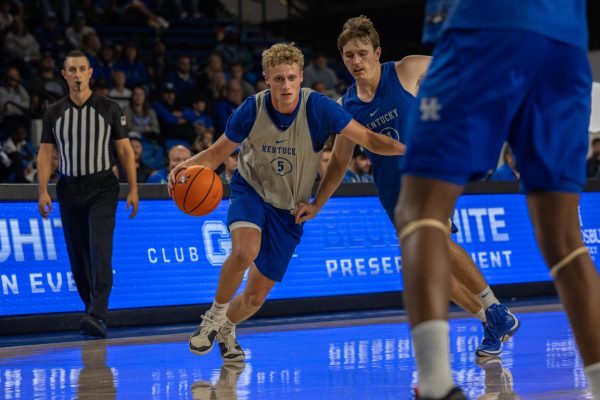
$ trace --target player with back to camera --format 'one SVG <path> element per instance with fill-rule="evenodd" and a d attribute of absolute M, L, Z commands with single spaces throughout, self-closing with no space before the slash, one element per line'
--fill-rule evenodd
<path fill-rule="evenodd" d="M 235 336 L 235 325 L 247 319 L 259 310 L 275 283 L 281 281 L 303 232 L 303 225 L 296 224 L 292 212 L 296 205 L 309 200 L 319 165 L 321 151 L 328 137 L 336 132 L 375 152 L 391 155 L 404 153 L 404 146 L 398 142 L 369 130 L 358 123 L 334 101 L 310 89 L 301 89 L 304 59 L 301 51 L 292 44 L 281 43 L 274 45 L 262 53 L 263 75 L 269 89 L 247 98 L 228 120 L 224 134 L 209 148 L 175 167 L 169 175 L 169 190 L 171 194 L 178 172 L 189 165 L 203 165 L 214 170 L 240 145 L 238 167 L 230 182 L 231 194 L 227 220 L 232 240 L 232 251 L 223 264 L 214 301 L 210 309 L 202 317 L 202 322 L 189 341 L 190 351 L 200 355 L 210 352 L 216 338 L 224 361 L 242 361 L 246 357 Z M 244 290 L 231 301 L 241 283 L 248 267 L 248 277 Z"/>
<path fill-rule="evenodd" d="M 411 108 L 416 102 L 416 95 L 420 79 L 425 73 L 431 60 L 429 56 L 408 56 L 397 62 L 380 63 L 381 49 L 379 35 L 372 23 L 367 17 L 361 16 L 347 20 L 338 38 L 338 47 L 345 65 L 356 81 L 340 100 L 344 109 L 351 113 L 358 122 L 404 143 L 406 135 L 404 126 Z M 519 327 L 519 320 L 503 305 L 498 300 L 469 255 L 448 236 L 448 246 L 450 251 L 452 271 L 451 297 L 453 301 L 481 320 L 484 326 L 484 339 L 475 352 L 480 357 L 498 356 L 501 352 L 501 341 L 506 340 L 514 334 Z M 326 172 L 313 201 L 309 204 L 300 204 L 296 211 L 296 222 L 302 222 L 314 218 L 342 181 L 348 163 L 352 157 L 355 144 L 340 135 L 335 141 L 332 154 Z M 383 156 L 365 151 L 371 161 L 379 199 L 389 218 L 393 223 L 393 213 L 401 188 L 403 156 Z"/>
<path fill-rule="evenodd" d="M 403 253 L 405 301 L 410 323 L 421 399 L 465 399 L 454 383 L 449 359 L 447 319 L 450 269 L 447 241 L 448 229 L 446 222 L 452 213 L 457 199 L 469 179 L 482 176 L 495 165 L 505 140 L 511 146 L 518 168 L 536 238 L 570 322 L 581 356 L 592 397 L 600 400 L 600 278 L 582 238 L 579 215 L 580 194 L 585 182 L 585 160 L 588 144 L 592 81 L 587 51 L 586 0 L 543 1 L 485 0 L 429 1 L 425 20 L 431 22 L 426 31 L 434 41 L 437 27 L 441 27 L 431 65 L 418 93 L 419 108 L 414 108 L 408 123 L 408 137 L 401 196 L 395 212 L 395 221 Z"/>

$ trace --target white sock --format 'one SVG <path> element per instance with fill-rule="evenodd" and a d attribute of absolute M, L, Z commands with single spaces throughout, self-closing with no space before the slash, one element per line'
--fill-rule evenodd
<path fill-rule="evenodd" d="M 486 322 L 485 309 L 483 308 L 481 308 L 477 313 L 473 314 L 473 316 L 480 320 L 480 321 L 484 323 Z"/>
<path fill-rule="evenodd" d="M 478 296 L 482 303 L 484 308 L 485 309 L 489 308 L 491 305 L 500 303 L 489 286 L 487 286 L 482 292 L 478 294 Z"/>
<path fill-rule="evenodd" d="M 231 321 L 228 317 L 225 317 L 225 321 L 223 325 L 223 330 L 230 330 L 235 329 L 236 324 Z"/>
<path fill-rule="evenodd" d="M 585 375 L 586 375 L 589 388 L 592 395 L 593 399 L 600 400 L 600 362 L 595 363 L 584 368 Z"/>
<path fill-rule="evenodd" d="M 225 318 L 226 314 L 227 311 L 230 303 L 229 302 L 222 304 L 219 303 L 214 300 L 212 305 L 209 311 L 214 315 L 215 319 L 219 320 L 220 319 Z"/>
<path fill-rule="evenodd" d="M 449 326 L 447 320 L 431 320 L 420 323 L 411 330 L 414 353 L 417 364 L 418 376 L 418 385 L 419 395 L 423 397 L 440 398 L 446 395 L 455 385 L 452 378 L 452 374 L 449 361 Z"/>

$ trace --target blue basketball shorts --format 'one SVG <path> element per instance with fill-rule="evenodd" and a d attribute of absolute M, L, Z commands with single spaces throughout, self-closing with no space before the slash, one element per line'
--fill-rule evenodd
<path fill-rule="evenodd" d="M 434 52 L 432 63 L 418 94 L 418 104 L 409 117 L 407 147 L 404 174 L 430 178 L 461 185 L 472 179 L 480 178 L 495 167 L 504 141 L 510 143 L 521 177 L 521 186 L 526 191 L 555 191 L 580 192 L 585 182 L 585 158 L 587 154 L 592 82 L 587 54 L 581 49 L 527 31 L 465 30 L 451 30 L 444 33 Z"/>
<path fill-rule="evenodd" d="M 230 205 L 228 209 L 227 224 L 231 230 L 231 225 L 237 222 L 245 222 L 254 225 L 261 230 L 261 244 L 259 253 L 254 263 L 259 271 L 267 278 L 277 282 L 281 282 L 297 246 L 300 242 L 303 231 L 303 224 L 297 225 L 294 217 L 289 210 L 278 209 L 265 202 L 247 182 L 236 173 L 230 185 L 231 190 Z"/>

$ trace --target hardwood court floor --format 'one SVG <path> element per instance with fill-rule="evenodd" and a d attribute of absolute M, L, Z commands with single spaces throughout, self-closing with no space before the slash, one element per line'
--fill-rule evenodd
<path fill-rule="evenodd" d="M 0 399 L 122 399 L 297 400 L 411 399 L 416 377 L 408 326 L 402 316 L 374 314 L 369 318 L 299 323 L 242 328 L 238 332 L 239 341 L 246 350 L 248 358 L 245 364 L 223 365 L 216 347 L 211 354 L 201 357 L 191 354 L 187 347 L 187 339 L 194 326 L 183 329 L 156 328 L 152 336 L 121 337 L 102 340 L 73 340 L 49 344 L 19 345 L 12 341 L 0 349 Z M 469 318 L 451 319 L 451 358 L 455 379 L 463 388 L 469 399 L 592 399 L 587 391 L 581 362 L 564 313 L 557 307 L 546 307 L 543 312 L 520 308 L 514 310 L 524 323 L 516 336 L 506 344 L 501 358 L 478 364 L 473 353 L 483 332 L 479 322 Z M 127 331 L 111 331 L 112 336 L 126 336 Z"/>

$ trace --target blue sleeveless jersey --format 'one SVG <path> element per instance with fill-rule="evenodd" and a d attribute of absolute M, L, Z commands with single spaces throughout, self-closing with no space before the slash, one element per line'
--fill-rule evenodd
<path fill-rule="evenodd" d="M 342 98 L 342 107 L 351 114 L 353 118 L 373 131 L 387 135 L 401 142 L 406 144 L 405 127 L 406 121 L 411 109 L 417 102 L 416 98 L 404 89 L 398 79 L 394 62 L 382 63 L 381 79 L 372 102 L 363 102 L 358 98 L 355 83 L 350 87 Z M 397 201 L 401 186 L 401 172 L 404 156 L 383 156 L 372 153 L 365 149 L 365 153 L 371 161 L 373 169 L 373 175 L 380 201 L 392 221 L 393 219 L 393 211 Z"/>

